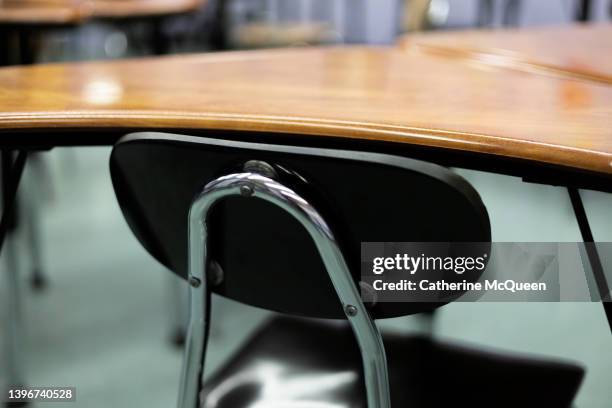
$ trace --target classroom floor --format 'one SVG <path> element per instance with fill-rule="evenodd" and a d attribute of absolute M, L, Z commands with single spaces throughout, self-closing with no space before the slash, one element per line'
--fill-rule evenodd
<path fill-rule="evenodd" d="M 54 403 L 53 407 L 173 407 L 176 400 L 182 352 L 169 342 L 173 320 L 171 293 L 177 282 L 142 249 L 129 230 L 115 201 L 108 173 L 109 148 L 80 148 L 78 155 L 72 149 L 58 149 L 45 154 L 46 178 L 28 168 L 23 193 L 41 198 L 43 202 L 41 226 L 44 238 L 44 260 L 50 284 L 43 292 L 33 292 L 28 285 L 28 258 L 20 238 L 17 247 L 20 252 L 26 377 L 30 385 L 77 386 L 77 403 Z M 576 407 L 609 407 L 612 396 L 609 374 L 612 370 L 612 339 L 600 305 L 585 303 L 475 303 L 456 303 L 442 309 L 435 323 L 434 335 L 491 347 L 561 357 L 580 362 L 587 367 L 587 375 L 577 401 Z M 495 241 L 581 241 L 564 189 L 523 183 L 515 178 L 461 171 L 480 192 L 491 216 Z M 267 316 L 266 312 L 221 299 L 214 300 L 214 321 L 207 365 L 214 371 Z M 588 192 L 584 196 L 596 239 L 602 241 L 612 241 L 612 196 Z M 422 330 L 423 321 L 412 317 L 381 322 L 384 330 Z M 0 275 L 0 297 L 6 287 Z M 0 362 L 0 384 L 3 372 Z"/>

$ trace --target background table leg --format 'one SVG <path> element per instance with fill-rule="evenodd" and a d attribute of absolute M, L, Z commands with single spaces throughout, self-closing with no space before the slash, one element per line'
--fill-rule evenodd
<path fill-rule="evenodd" d="M 612 299 L 610 299 L 610 288 L 603 270 L 603 266 L 596 247 L 594 241 L 592 233 L 580 194 L 578 189 L 571 187 L 567 187 L 572 205 L 580 230 L 583 240 L 587 244 L 585 247 L 586 251 L 602 301 L 602 303 L 611 332 L 612 330 Z"/>
<path fill-rule="evenodd" d="M 6 267 L 5 276 L 7 285 L 6 304 L 6 336 L 5 340 L 7 349 L 7 386 L 21 386 L 25 385 L 23 369 L 21 348 L 23 344 L 23 338 L 21 334 L 21 306 L 19 295 L 20 294 L 16 248 L 14 240 L 9 240 L 5 254 Z M 13 152 L 9 150 L 3 150 L 1 155 L 2 183 L 2 192 L 3 210 L 0 225 L 0 255 L 7 235 L 15 226 L 15 204 L 18 186 L 25 165 L 27 154 L 23 150 L 18 153 L 17 157 L 13 162 Z"/>

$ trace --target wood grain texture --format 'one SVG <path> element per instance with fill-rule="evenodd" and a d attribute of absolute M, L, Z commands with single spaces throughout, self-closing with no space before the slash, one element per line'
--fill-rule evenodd
<path fill-rule="evenodd" d="M 493 65 L 519 71 L 558 76 L 566 76 L 584 80 L 607 84 L 612 84 L 612 24 L 603 24 L 559 26 L 524 29 L 480 30 L 456 31 L 406 35 L 399 42 L 399 46 L 407 51 L 420 52 L 462 60 L 473 63 Z"/>
<path fill-rule="evenodd" d="M 32 66 L 0 69 L 0 133 L 0 140 L 28 135 L 14 132 L 77 131 L 85 144 L 89 134 L 82 130 L 127 129 L 215 129 L 269 132 L 373 140 L 459 150 L 488 155 L 518 158 L 612 175 L 612 87 L 568 78 L 533 75 L 491 67 L 449 63 L 446 59 L 408 53 L 399 48 L 332 47 L 165 57 L 126 61 Z"/>

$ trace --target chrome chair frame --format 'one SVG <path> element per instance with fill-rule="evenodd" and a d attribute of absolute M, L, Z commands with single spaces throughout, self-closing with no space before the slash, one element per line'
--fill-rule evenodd
<path fill-rule="evenodd" d="M 207 216 L 213 205 L 222 199 L 231 196 L 241 196 L 263 199 L 283 209 L 301 223 L 313 240 L 321 257 L 356 338 L 361 352 L 368 408 L 390 408 L 390 393 L 386 357 L 381 335 L 373 320 L 361 299 L 360 292 L 352 277 L 339 247 L 330 228 L 314 207 L 291 189 L 272 179 L 256 173 L 244 172 L 220 177 L 208 183 L 192 203 L 188 216 L 189 228 L 189 251 L 190 315 L 179 394 L 178 408 L 198 408 L 204 368 L 205 353 L 208 336 L 210 309 L 210 292 L 207 279 L 207 269 L 209 265 L 207 246 Z"/>

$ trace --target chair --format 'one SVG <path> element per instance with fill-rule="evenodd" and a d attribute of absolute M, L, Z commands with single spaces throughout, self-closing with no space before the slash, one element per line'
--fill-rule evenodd
<path fill-rule="evenodd" d="M 441 406 L 451 404 L 511 406 L 522 405 L 569 406 L 584 374 L 576 365 L 473 350 L 423 338 L 381 335 L 373 320 L 430 311 L 443 304 L 439 302 L 364 303 L 359 294 L 361 242 L 403 241 L 440 242 L 490 242 L 490 226 L 487 211 L 475 190 L 463 178 L 438 165 L 395 156 L 358 151 L 253 143 L 159 133 L 136 133 L 123 137 L 113 148 L 110 165 L 115 192 L 127 222 L 144 247 L 163 264 L 190 283 L 191 312 L 178 407 L 337 407 Z M 205 384 L 201 384 L 209 323 L 211 292 L 286 315 L 273 321 L 254 335 L 251 341 Z M 510 377 L 516 392 L 507 392 Z"/>

